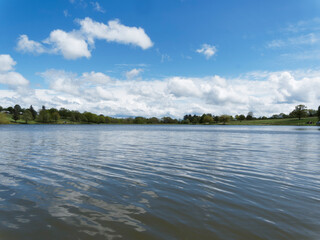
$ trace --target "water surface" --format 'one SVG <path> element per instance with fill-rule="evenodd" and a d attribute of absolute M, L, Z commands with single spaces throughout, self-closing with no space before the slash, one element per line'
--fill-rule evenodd
<path fill-rule="evenodd" d="M 93 125 L 0 125 L 0 239 L 204 239 L 268 239 L 272 240 L 295 239 L 320 239 L 320 131 L 317 127 L 253 126 L 205 126 Z"/>

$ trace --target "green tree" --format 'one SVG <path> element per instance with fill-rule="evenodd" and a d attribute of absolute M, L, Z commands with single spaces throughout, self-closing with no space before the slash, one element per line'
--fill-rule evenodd
<path fill-rule="evenodd" d="M 32 105 L 31 105 L 29 109 L 33 117 L 33 120 L 35 120 L 37 116 L 37 111 L 35 111 Z"/>
<path fill-rule="evenodd" d="M 223 123 L 224 124 L 225 124 L 230 121 L 230 116 L 228 115 L 222 115 L 219 117 L 219 121 Z"/>
<path fill-rule="evenodd" d="M 13 117 L 12 117 L 15 121 L 15 122 L 20 119 L 20 115 L 22 108 L 21 110 L 20 104 L 19 106 L 18 104 L 14 106 Z"/>
<path fill-rule="evenodd" d="M 152 118 L 147 119 L 147 123 L 150 124 L 158 124 L 159 123 L 159 119 L 155 117 L 150 117 Z"/>
<path fill-rule="evenodd" d="M 99 115 L 97 118 L 97 120 L 99 124 L 104 123 L 105 123 L 105 117 L 103 115 Z"/>
<path fill-rule="evenodd" d="M 7 111 L 11 114 L 15 113 L 14 112 L 14 108 L 10 106 L 11 107 L 9 107 L 5 110 Z"/>
<path fill-rule="evenodd" d="M 253 112 L 248 112 L 247 117 L 246 115 L 246 120 L 252 120 L 253 118 Z"/>
<path fill-rule="evenodd" d="M 290 117 L 291 116 L 299 118 L 299 121 L 302 117 L 306 117 L 307 115 L 307 107 L 305 105 L 299 104 L 301 105 L 297 105 L 294 110 L 290 113 Z"/>
<path fill-rule="evenodd" d="M 29 120 L 30 121 L 33 120 L 33 116 L 30 110 L 28 109 L 26 110 L 25 110 L 22 116 L 22 119 L 25 120 L 26 125 L 27 124 Z"/>
<path fill-rule="evenodd" d="M 59 118 L 60 120 L 60 116 L 58 112 L 59 111 L 55 111 L 51 114 L 49 115 L 51 115 L 51 119 L 55 122 L 58 122 Z"/>
<path fill-rule="evenodd" d="M 204 114 L 201 116 L 200 123 L 204 124 L 208 124 L 213 123 L 214 120 L 211 114 Z"/>
<path fill-rule="evenodd" d="M 145 119 L 147 118 L 141 117 L 135 117 L 133 123 L 136 124 L 145 124 L 147 120 Z"/>
<path fill-rule="evenodd" d="M 37 118 L 37 122 L 38 121 L 42 123 L 49 123 L 50 121 L 50 113 L 44 108 L 42 108 L 42 111 L 41 109 Z"/>
<path fill-rule="evenodd" d="M 235 118 L 241 122 L 242 121 L 246 119 L 246 117 L 242 114 L 240 115 L 236 115 Z"/>
<path fill-rule="evenodd" d="M 319 105 L 317 113 L 318 119 L 320 122 L 320 107 Z"/>

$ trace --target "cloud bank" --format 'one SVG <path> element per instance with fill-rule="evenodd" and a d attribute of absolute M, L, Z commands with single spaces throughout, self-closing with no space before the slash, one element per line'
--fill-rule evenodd
<path fill-rule="evenodd" d="M 84 19 L 75 21 L 80 25 L 80 29 L 67 32 L 60 29 L 53 30 L 50 34 L 48 38 L 40 42 L 30 40 L 28 36 L 24 34 L 19 36 L 16 49 L 23 53 L 41 54 L 45 53 L 50 54 L 60 54 L 66 59 L 73 60 L 84 57 L 89 59 L 96 40 L 104 40 L 108 42 L 114 42 L 122 44 L 137 46 L 145 50 L 153 46 L 153 44 L 151 40 L 142 27 L 129 27 L 121 24 L 119 20 L 115 20 L 109 21 L 107 25 L 103 23 L 97 22 L 88 17 Z"/>
<path fill-rule="evenodd" d="M 163 79 L 143 80 L 138 81 L 134 79 L 125 80 L 115 79 L 101 72 L 86 72 L 79 75 L 61 70 L 52 69 L 40 74 L 49 85 L 49 89 L 35 89 L 33 95 L 26 98 L 23 93 L 12 90 L 0 90 L 0 102 L 7 105 L 12 105 L 19 103 L 26 108 L 31 104 L 39 108 L 43 105 L 56 108 L 65 107 L 70 109 L 100 113 L 111 116 L 144 116 L 148 117 L 155 116 L 159 117 L 166 116 L 181 118 L 186 114 L 194 114 L 211 113 L 215 115 L 226 114 L 247 114 L 250 110 L 257 116 L 270 115 L 283 112 L 288 114 L 297 104 L 304 104 L 311 108 L 317 108 L 320 102 L 320 93 L 317 88 L 320 83 L 320 71 L 309 71 L 251 72 L 230 80 L 219 76 L 211 76 L 200 78 L 192 78 L 177 76 Z"/>

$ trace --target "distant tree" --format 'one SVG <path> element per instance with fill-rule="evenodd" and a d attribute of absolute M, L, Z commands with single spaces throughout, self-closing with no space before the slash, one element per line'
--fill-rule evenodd
<path fill-rule="evenodd" d="M 133 123 L 136 124 L 144 124 L 148 121 L 143 117 L 135 117 Z"/>
<path fill-rule="evenodd" d="M 98 118 L 98 123 L 100 124 L 101 123 L 105 123 L 105 117 L 103 115 L 99 115 Z"/>
<path fill-rule="evenodd" d="M 0 124 L 9 124 L 10 122 L 7 116 L 7 114 L 3 113 L 0 112 Z"/>
<path fill-rule="evenodd" d="M 241 122 L 242 121 L 246 119 L 246 117 L 242 114 L 240 115 L 236 115 L 235 118 Z"/>
<path fill-rule="evenodd" d="M 161 120 L 162 123 L 167 124 L 177 124 L 178 122 L 178 120 L 174 119 L 173 119 L 170 117 L 163 117 Z"/>
<path fill-rule="evenodd" d="M 54 113 L 50 114 L 51 118 L 54 122 L 58 122 L 59 118 L 60 120 L 60 116 L 58 112 L 59 111 L 54 111 L 52 112 Z"/>
<path fill-rule="evenodd" d="M 312 109 L 308 109 L 307 111 L 307 115 L 310 117 L 318 116 L 317 115 L 317 110 Z"/>
<path fill-rule="evenodd" d="M 82 114 L 86 117 L 87 121 L 87 122 L 92 123 L 98 123 L 98 115 L 94 114 L 90 112 L 85 112 Z"/>
<path fill-rule="evenodd" d="M 222 115 L 219 117 L 219 121 L 223 123 L 224 124 L 225 124 L 230 121 L 230 116 L 228 115 Z"/>
<path fill-rule="evenodd" d="M 252 120 L 253 118 L 253 112 L 248 112 L 247 117 L 246 115 L 246 120 Z"/>
<path fill-rule="evenodd" d="M 20 104 L 19 106 L 18 104 L 14 106 L 13 116 L 12 117 L 15 121 L 15 122 L 20 119 L 20 115 L 22 108 L 21 110 Z"/>
<path fill-rule="evenodd" d="M 204 114 L 201 116 L 200 123 L 204 124 L 208 124 L 213 123 L 214 119 L 213 120 L 212 114 Z"/>
<path fill-rule="evenodd" d="M 290 117 L 291 116 L 299 118 L 299 121 L 302 117 L 306 117 L 307 115 L 307 107 L 305 105 L 299 104 L 301 105 L 297 105 L 294 110 L 290 113 Z"/>
<path fill-rule="evenodd" d="M 29 120 L 30 121 L 34 119 L 33 118 L 31 111 L 28 109 L 26 110 L 25 110 L 22 116 L 22 119 L 25 120 L 26 125 L 27 124 Z"/>
<path fill-rule="evenodd" d="M 320 107 L 319 105 L 317 113 L 318 119 L 320 122 Z"/>
<path fill-rule="evenodd" d="M 58 110 L 54 108 L 51 108 L 48 110 L 51 115 L 56 112 L 58 112 Z"/>
<path fill-rule="evenodd" d="M 44 106 L 43 106 L 39 113 L 38 118 L 37 116 L 37 121 L 41 122 L 42 123 L 49 123 L 50 121 L 50 113 L 46 110 Z"/>
<path fill-rule="evenodd" d="M 33 120 L 35 120 L 37 116 L 37 111 L 35 111 L 32 105 L 31 105 L 29 109 L 33 117 Z"/>
<path fill-rule="evenodd" d="M 0 107 L 0 112 L 4 111 L 3 110 L 3 107 L 1 105 Z"/>
<path fill-rule="evenodd" d="M 14 108 L 10 106 L 11 107 L 9 107 L 5 110 L 11 114 L 15 113 L 14 112 Z"/>
<path fill-rule="evenodd" d="M 147 119 L 147 123 L 150 124 L 158 124 L 159 123 L 159 119 L 155 117 L 154 117 Z"/>
<path fill-rule="evenodd" d="M 70 110 L 64 108 L 60 108 L 59 112 L 58 110 L 60 116 L 62 119 L 66 119 L 71 117 L 72 113 Z"/>

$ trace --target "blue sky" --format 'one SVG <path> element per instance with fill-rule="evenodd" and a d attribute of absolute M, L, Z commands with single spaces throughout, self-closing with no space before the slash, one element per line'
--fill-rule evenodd
<path fill-rule="evenodd" d="M 149 115 L 182 117 L 185 113 L 197 113 L 210 112 L 214 114 L 232 114 L 253 111 L 257 116 L 290 111 L 293 106 L 302 103 L 315 108 L 319 102 L 319 96 L 313 89 L 319 82 L 316 76 L 319 70 L 320 50 L 320 2 L 315 0 L 301 1 L 265 1 L 253 0 L 241 1 L 183 0 L 154 1 L 150 0 L 128 1 L 106 1 L 68 0 L 49 1 L 3 0 L 0 4 L 0 62 L 9 66 L 0 70 L 0 105 L 16 104 L 40 106 L 44 104 L 55 107 L 64 106 L 81 110 L 88 110 L 110 115 Z M 19 74 L 19 82 L 16 75 L 12 77 L 13 73 Z"/>

